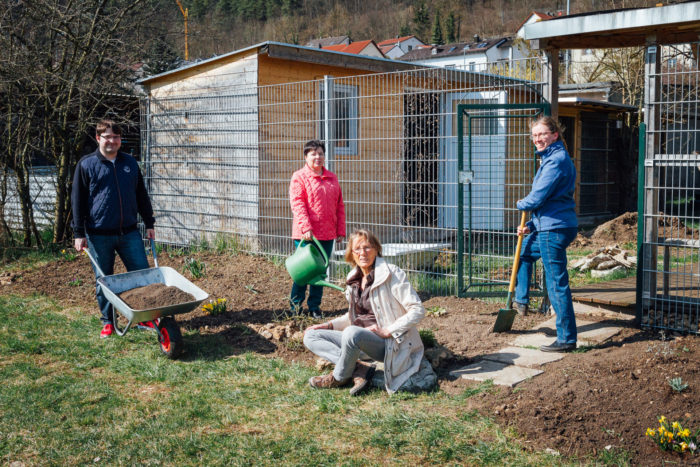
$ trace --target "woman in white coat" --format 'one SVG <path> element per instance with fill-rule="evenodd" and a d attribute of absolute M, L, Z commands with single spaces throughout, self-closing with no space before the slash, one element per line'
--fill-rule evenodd
<path fill-rule="evenodd" d="M 385 387 L 391 395 L 419 369 L 424 349 L 416 326 L 424 318 L 425 310 L 419 297 L 400 268 L 385 261 L 381 256 L 381 244 L 373 234 L 365 230 L 357 230 L 350 237 L 345 255 L 346 261 L 354 267 L 347 277 L 346 297 L 349 303 L 349 310 L 346 314 L 328 322 L 311 326 L 305 330 L 304 344 L 313 353 L 330 361 L 335 364 L 334 371 L 325 375 L 312 377 L 308 383 L 315 388 L 327 388 L 340 387 L 352 384 L 351 394 L 356 395 L 369 386 L 375 367 L 359 360 L 362 354 L 384 363 Z"/>

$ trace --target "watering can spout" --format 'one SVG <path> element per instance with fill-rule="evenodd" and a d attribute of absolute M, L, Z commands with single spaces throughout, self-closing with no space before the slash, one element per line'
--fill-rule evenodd
<path fill-rule="evenodd" d="M 317 280 L 309 283 L 311 284 L 309 285 L 319 286 L 323 286 L 333 288 L 342 292 L 346 291 L 345 290 L 345 289 L 337 285 L 324 280 Z"/>
<path fill-rule="evenodd" d="M 312 242 L 302 240 L 293 254 L 285 260 L 285 266 L 294 282 L 300 285 L 310 285 L 331 287 L 337 290 L 344 291 L 342 287 L 331 283 L 325 280 L 326 276 L 325 272 L 328 266 L 329 262 L 328 256 L 318 240 L 314 237 Z"/>

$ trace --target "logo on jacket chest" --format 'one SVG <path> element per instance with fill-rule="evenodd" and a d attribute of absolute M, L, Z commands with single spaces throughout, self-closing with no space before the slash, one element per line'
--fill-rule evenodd
<path fill-rule="evenodd" d="M 125 166 L 123 169 L 125 173 L 130 173 L 131 171 L 130 167 L 129 166 Z"/>

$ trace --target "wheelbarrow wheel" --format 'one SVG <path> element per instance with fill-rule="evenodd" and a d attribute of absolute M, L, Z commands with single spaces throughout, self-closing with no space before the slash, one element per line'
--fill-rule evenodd
<path fill-rule="evenodd" d="M 183 346 L 182 335 L 179 327 L 175 320 L 169 317 L 165 317 L 160 319 L 158 326 L 160 333 L 159 339 L 161 350 L 168 358 L 173 359 L 177 358 L 181 354 Z"/>

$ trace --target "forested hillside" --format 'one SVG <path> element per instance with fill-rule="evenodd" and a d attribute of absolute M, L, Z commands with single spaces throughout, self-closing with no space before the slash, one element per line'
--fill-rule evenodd
<path fill-rule="evenodd" d="M 311 0 L 180 0 L 189 13 L 189 59 L 206 58 L 267 40 L 304 44 L 311 39 L 329 36 L 348 35 L 354 40 L 373 39 L 378 41 L 400 35 L 415 34 L 426 43 L 433 42 L 437 21 L 443 41 L 471 39 L 475 33 L 483 37 L 513 33 L 532 10 L 553 12 L 566 10 L 566 0 Z M 184 54 L 184 20 L 175 0 L 157 0 L 165 20 L 162 26 L 166 29 L 163 36 L 172 50 L 180 56 Z M 570 0 L 570 13 L 654 5 L 654 0 Z"/>

